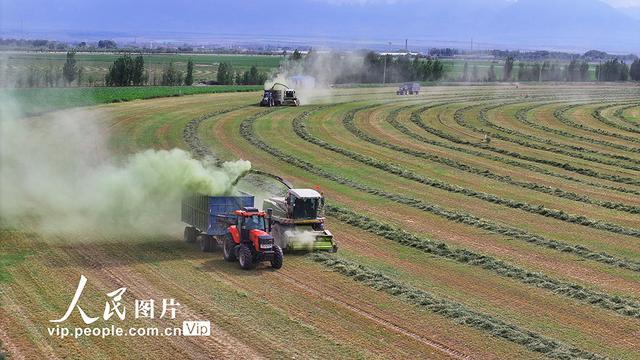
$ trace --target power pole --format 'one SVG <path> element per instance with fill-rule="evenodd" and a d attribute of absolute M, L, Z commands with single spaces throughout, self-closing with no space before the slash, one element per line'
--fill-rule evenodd
<path fill-rule="evenodd" d="M 387 83 L 386 82 L 386 75 L 387 59 L 387 55 L 385 55 L 384 57 L 384 61 L 383 78 L 383 84 Z"/>
<path fill-rule="evenodd" d="M 539 77 L 538 82 L 541 82 L 542 80 L 542 69 L 543 65 L 542 63 L 539 67 Z"/>

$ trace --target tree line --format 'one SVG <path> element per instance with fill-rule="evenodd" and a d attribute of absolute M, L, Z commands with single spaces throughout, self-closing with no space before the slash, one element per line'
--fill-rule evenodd
<path fill-rule="evenodd" d="M 160 68 L 147 69 L 143 56 L 126 53 L 116 59 L 109 67 L 106 74 L 101 78 L 94 73 L 86 73 L 78 64 L 75 51 L 67 51 L 66 60 L 62 66 L 49 65 L 48 67 L 29 65 L 24 73 L 19 74 L 15 79 L 15 86 L 20 87 L 46 87 L 69 86 L 74 84 L 78 86 L 85 85 L 94 86 L 98 85 L 113 86 L 142 86 L 147 85 L 158 86 L 191 86 L 194 82 L 194 63 L 192 59 L 188 59 L 185 70 L 181 69 L 172 62 Z M 218 71 L 217 80 L 207 81 L 208 84 L 219 84 L 262 85 L 269 76 L 264 72 L 259 71 L 257 67 L 253 66 L 247 71 L 235 71 L 230 63 L 220 63 Z"/>
<path fill-rule="evenodd" d="M 470 70 L 469 63 L 465 62 L 463 70 L 458 80 L 463 81 L 487 81 L 491 82 L 500 81 L 546 81 L 563 82 L 606 81 L 626 81 L 631 80 L 640 81 L 640 60 L 636 59 L 630 66 L 616 58 L 595 66 L 595 78 L 591 77 L 590 70 L 591 66 L 587 61 L 574 59 L 567 64 L 549 61 L 539 62 L 519 62 L 516 69 L 514 57 L 510 56 L 505 59 L 502 69 L 502 77 L 497 77 L 495 66 L 492 62 L 486 75 L 481 74 L 476 63 Z"/>
<path fill-rule="evenodd" d="M 144 61 L 142 56 L 138 56 L 134 59 L 128 55 L 124 55 L 116 60 L 110 68 L 105 78 L 105 84 L 108 86 L 118 86 L 141 85 L 147 83 L 151 85 L 176 86 L 184 85 L 189 86 L 193 84 L 194 80 L 193 74 L 194 66 L 193 60 L 189 59 L 187 63 L 186 72 L 178 69 L 172 61 L 164 68 L 159 76 L 154 73 L 152 77 L 144 69 Z M 208 81 L 209 84 L 231 85 L 235 84 L 240 85 L 262 85 L 267 79 L 267 74 L 259 71 L 255 65 L 246 71 L 235 71 L 231 63 L 225 62 L 219 64 L 218 68 L 216 81 Z"/>
<path fill-rule="evenodd" d="M 141 86 L 145 84 L 149 84 L 150 78 L 149 72 L 145 70 L 144 59 L 142 55 L 139 55 L 134 58 L 129 54 L 125 54 L 114 61 L 105 76 L 105 86 Z M 189 86 L 193 84 L 193 62 L 190 58 L 187 63 L 186 75 L 171 62 L 162 70 L 159 83 L 154 72 L 153 81 L 153 85 L 172 86 L 179 86 L 184 85 Z"/>
<path fill-rule="evenodd" d="M 259 71 L 257 67 L 254 65 L 248 70 L 243 72 L 234 70 L 233 65 L 228 62 L 223 62 L 219 64 L 217 72 L 217 83 L 223 85 L 262 85 L 267 81 L 268 77 L 267 73 Z"/>
<path fill-rule="evenodd" d="M 365 52 L 352 54 L 338 52 L 322 53 L 311 50 L 305 56 L 296 50 L 283 64 L 282 72 L 289 74 L 302 74 L 314 77 L 318 82 L 326 84 L 363 83 L 394 83 L 412 81 L 438 81 L 444 76 L 445 70 L 444 64 L 440 60 L 408 55 L 394 56 L 386 54 L 384 55 L 373 52 Z"/>
<path fill-rule="evenodd" d="M 444 64 L 440 60 L 415 56 L 400 56 L 382 55 L 371 52 L 366 53 L 355 66 L 353 56 L 338 53 L 320 54 L 310 51 L 305 57 L 297 50 L 286 59 L 290 66 L 321 81 L 329 75 L 331 83 L 389 83 L 411 81 L 436 81 L 442 79 L 445 74 Z M 150 85 L 189 86 L 194 83 L 194 63 L 190 58 L 184 72 L 171 62 L 161 69 L 147 70 L 142 55 L 125 54 L 116 59 L 102 80 L 91 73 L 85 74 L 75 59 L 75 50 L 66 53 L 66 60 L 62 67 L 44 67 L 28 66 L 26 74 L 17 78 L 16 86 L 21 87 L 47 87 L 76 85 L 137 86 Z M 575 59 L 567 64 L 549 61 L 539 62 L 519 62 L 516 66 L 514 57 L 510 56 L 505 59 L 501 76 L 498 77 L 494 63 L 491 64 L 488 71 L 480 71 L 477 64 L 471 66 L 465 62 L 462 75 L 451 80 L 470 81 L 567 81 L 571 82 L 595 80 L 600 81 L 640 81 L 640 60 L 636 59 L 630 66 L 618 59 L 609 60 L 595 66 L 595 79 L 591 78 L 589 62 Z M 231 63 L 224 62 L 219 64 L 216 81 L 206 82 L 210 84 L 233 85 L 263 85 L 269 77 L 266 73 L 258 70 L 255 65 L 245 71 L 235 70 Z"/>
<path fill-rule="evenodd" d="M 423 59 L 418 56 L 401 56 L 395 57 L 388 55 L 380 55 L 374 52 L 370 52 L 365 55 L 364 61 L 364 65 L 362 69 L 346 76 L 338 82 L 386 83 L 393 83 L 411 81 L 438 81 L 444 76 L 445 72 L 444 64 L 436 58 Z"/>
<path fill-rule="evenodd" d="M 636 81 L 640 81 L 640 60 L 636 59 L 630 66 L 623 62 L 617 59 L 613 59 L 596 66 L 596 78 L 600 81 L 626 81 L 630 79 Z"/>

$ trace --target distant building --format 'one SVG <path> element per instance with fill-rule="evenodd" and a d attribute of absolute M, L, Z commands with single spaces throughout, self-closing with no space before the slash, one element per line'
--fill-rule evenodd
<path fill-rule="evenodd" d="M 419 53 L 415 52 L 380 52 L 382 53 L 378 53 L 382 56 L 391 56 L 395 57 L 400 56 L 415 56 L 420 55 Z"/>

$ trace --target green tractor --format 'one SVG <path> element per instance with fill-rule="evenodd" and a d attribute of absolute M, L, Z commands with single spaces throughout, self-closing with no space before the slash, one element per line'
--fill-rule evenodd
<path fill-rule="evenodd" d="M 287 252 L 300 251 L 323 251 L 336 252 L 337 248 L 332 233 L 324 228 L 325 221 L 324 212 L 324 198 L 318 191 L 310 189 L 289 189 L 285 197 L 276 197 L 264 200 L 263 209 L 267 209 L 271 219 L 271 234 L 274 238 L 275 243 Z"/>

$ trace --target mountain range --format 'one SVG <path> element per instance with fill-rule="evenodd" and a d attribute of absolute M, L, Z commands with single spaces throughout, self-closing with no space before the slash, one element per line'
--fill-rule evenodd
<path fill-rule="evenodd" d="M 158 41 L 173 40 L 212 42 L 222 38 L 248 39 L 255 42 L 279 40 L 284 41 L 307 41 L 313 44 L 344 45 L 390 44 L 396 48 L 404 45 L 404 38 L 414 45 L 443 47 L 448 46 L 470 48 L 472 39 L 475 48 L 540 49 L 582 51 L 590 49 L 599 49 L 611 52 L 627 52 L 640 53 L 640 19 L 634 16 L 636 10 L 615 8 L 599 0 L 358 0 L 283 0 L 268 2 L 252 0 L 236 1 L 185 0 L 181 2 L 165 2 L 158 0 L 98 0 L 90 2 L 75 0 L 40 1 L 36 0 L 24 0 L 17 2 L 3 2 L 0 14 L 0 31 L 6 35 L 63 33 L 86 37 L 111 35 L 123 37 L 150 39 Z"/>

